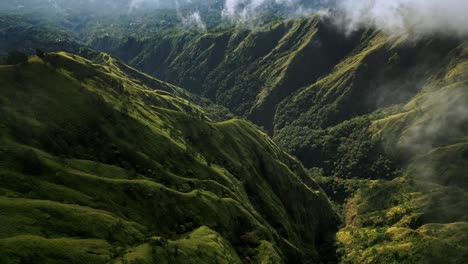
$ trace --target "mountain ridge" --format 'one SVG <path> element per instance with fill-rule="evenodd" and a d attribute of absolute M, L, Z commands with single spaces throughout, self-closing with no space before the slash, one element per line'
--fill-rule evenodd
<path fill-rule="evenodd" d="M 2 247 L 1 262 L 14 263 L 19 260 L 52 261 L 58 253 L 64 261 L 89 261 L 99 263 L 110 261 L 129 261 L 137 257 L 138 261 L 149 261 L 155 256 L 167 261 L 176 260 L 206 261 L 207 255 L 196 253 L 197 245 L 205 247 L 209 255 L 221 257 L 224 250 L 230 251 L 234 262 L 241 258 L 265 258 L 306 260 L 320 257 L 313 249 L 316 240 L 326 236 L 327 230 L 332 230 L 331 219 L 336 219 L 325 196 L 297 161 L 282 151 L 264 134 L 247 122 L 238 119 L 211 124 L 198 106 L 168 92 L 155 90 L 128 77 L 108 54 L 101 57 L 107 60 L 99 64 L 69 53 L 51 53 L 46 55 L 45 62 L 35 56 L 27 65 L 2 66 L 2 142 L 2 207 L 8 214 L 1 218 L 2 226 L 11 226 L 11 221 L 17 221 L 15 228 L 4 233 L 0 243 L 16 247 Z M 13 103 L 29 95 L 32 101 L 27 106 Z M 154 242 L 144 242 L 153 234 L 165 237 Z M 222 240 L 222 249 L 212 245 L 209 239 Z M 186 240 L 177 240 L 178 235 L 193 231 Z M 165 255 L 178 247 L 185 254 Z M 285 186 L 293 187 L 296 192 L 285 192 Z M 299 200 L 293 207 L 284 201 Z M 66 240 L 73 237 L 80 237 L 91 240 Z M 78 244 L 82 245 L 74 251 L 68 250 Z M 155 250 L 140 252 L 141 247 Z M 191 240 L 195 248 L 185 243 Z"/>
<path fill-rule="evenodd" d="M 122 58 L 134 67 L 207 97 L 263 127 L 273 140 L 249 121 L 236 118 L 220 107 L 170 84 L 155 79 L 123 64 L 109 55 L 93 51 L 81 43 L 78 53 L 88 59 L 67 53 L 50 53 L 40 73 L 54 72 L 68 76 L 66 80 L 54 78 L 48 85 L 39 85 L 42 80 L 10 86 L 26 77 L 20 70 L 43 63 L 34 57 L 28 66 L 3 66 L 5 87 L 18 90 L 0 98 L 17 114 L 2 110 L 9 137 L 32 138 L 28 143 L 52 151 L 53 168 L 82 180 L 58 176 L 59 185 L 84 183 L 118 174 L 126 193 L 112 186 L 111 200 L 92 202 L 89 197 L 101 197 L 98 191 L 83 194 L 55 189 L 58 199 L 73 199 L 119 211 L 119 204 L 127 199 L 131 206 L 125 208 L 125 220 L 135 217 L 149 222 L 143 226 L 127 221 L 118 224 L 129 234 L 118 233 L 98 243 L 115 251 L 111 258 L 151 262 L 151 253 L 178 261 L 223 261 L 221 251 L 230 262 L 256 263 L 263 261 L 275 263 L 319 262 L 362 263 L 463 263 L 468 257 L 466 249 L 467 195 L 466 186 L 468 118 L 466 110 L 468 77 L 466 38 L 437 34 L 415 37 L 410 34 L 393 35 L 373 29 L 363 29 L 348 36 L 318 17 L 274 21 L 259 28 L 221 27 L 204 33 L 166 26 L 150 30 L 159 20 L 127 18 L 111 26 L 103 19 L 78 21 L 76 26 L 83 42 Z M 70 80 L 91 91 L 76 97 L 87 103 L 45 101 L 41 95 L 36 99 L 51 117 L 63 112 L 72 125 L 52 119 L 46 126 L 57 141 L 43 137 L 35 115 L 24 115 L 26 106 L 8 104 L 8 99 L 34 103 L 29 94 L 36 85 L 49 92 L 60 83 L 71 84 Z M 21 195 L 35 190 L 24 175 L 44 176 L 49 169 L 27 152 L 8 150 L 3 157 L 14 156 L 1 166 L 17 173 L 3 181 L 7 196 Z M 151 204 L 141 202 L 160 194 L 152 188 L 163 188 L 172 202 L 156 219 L 184 218 L 177 226 L 157 227 L 137 208 L 153 208 Z M 58 224 L 55 228 L 103 238 L 104 234 Z M 106 241 L 122 239 L 123 235 L 134 244 L 123 247 Z M 79 118 L 68 111 L 69 107 L 88 109 Z M 224 216 L 219 218 L 204 213 L 205 206 Z M 114 218 L 99 214 L 100 223 L 112 223 Z M 59 164 L 64 159 L 73 166 L 72 170 Z M 83 121 L 100 112 L 98 120 Z M 42 161 L 49 154 L 36 151 Z M 145 233 L 144 228 L 155 229 L 156 233 Z M 41 226 L 32 225 L 28 235 Z M 174 256 L 176 251 L 190 259 Z M 77 130 L 82 137 L 67 132 Z M 61 157 L 64 153 L 78 160 Z M 104 99 L 94 98 L 93 94 L 102 95 Z M 201 247 L 208 255 L 198 254 Z M 108 137 L 109 144 L 100 142 Z M 19 236 L 20 244 L 27 240 Z M 341 225 L 334 214 L 339 214 Z"/>

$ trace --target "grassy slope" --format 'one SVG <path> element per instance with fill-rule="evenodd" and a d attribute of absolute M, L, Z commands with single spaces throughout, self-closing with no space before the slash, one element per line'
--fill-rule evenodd
<path fill-rule="evenodd" d="M 246 114 L 258 124 L 274 130 L 275 140 L 301 159 L 308 167 L 320 167 L 325 174 L 346 178 L 320 179 L 328 193 L 338 203 L 344 203 L 345 227 L 338 233 L 343 263 L 437 263 L 443 261 L 451 263 L 462 263 L 466 261 L 466 167 L 467 118 L 466 114 L 466 45 L 461 40 L 432 36 L 423 39 L 393 38 L 377 32 L 360 32 L 361 40 L 338 47 L 329 47 L 336 37 L 324 38 L 323 25 L 304 20 L 291 23 L 278 23 L 258 31 L 225 32 L 200 36 L 184 36 L 168 37 L 168 41 L 184 51 L 173 57 L 169 55 L 159 62 L 151 65 L 140 64 L 148 54 L 161 54 L 160 50 L 144 51 L 134 63 L 142 68 L 151 67 L 164 77 L 188 87 L 203 87 L 194 91 L 208 96 L 242 114 Z M 332 57 L 319 57 L 315 52 L 328 54 L 319 44 L 342 53 L 333 59 L 344 59 L 330 70 L 305 63 L 316 58 L 333 61 Z M 170 65 L 174 72 L 167 72 L 164 65 Z M 378 179 L 356 181 L 351 178 Z M 436 257 L 433 252 L 445 252 Z M 197 74 L 208 78 L 197 78 Z"/>
<path fill-rule="evenodd" d="M 439 239 L 439 235 L 412 238 L 414 233 L 419 234 L 421 230 L 431 229 L 433 223 L 452 226 L 446 231 L 454 235 L 464 225 L 452 224 L 466 219 L 466 161 L 466 118 L 464 105 L 466 101 L 466 50 L 459 40 L 431 36 L 424 39 L 392 38 L 381 33 L 361 32 L 361 40 L 336 47 L 331 45 L 338 36 L 328 33 L 323 25 L 312 19 L 289 23 L 278 23 L 257 31 L 224 32 L 199 36 L 177 36 L 166 38 L 182 51 L 174 57 L 168 55 L 159 63 L 149 65 L 141 64 L 149 54 L 162 54 L 159 49 L 142 52 L 134 63 L 143 68 L 150 67 L 166 78 L 188 87 L 203 87 L 195 92 L 205 94 L 239 113 L 246 114 L 258 124 L 274 130 L 276 140 L 310 167 L 322 167 L 325 174 L 348 178 L 360 178 L 389 179 L 389 181 L 359 181 L 339 179 L 322 181 L 334 200 L 341 204 L 348 198 L 344 212 L 347 227 L 340 232 L 338 237 L 343 244 L 343 262 L 383 262 L 400 261 L 417 262 L 438 261 L 430 254 L 431 250 L 446 250 L 445 258 L 455 263 L 466 258 L 463 241 Z M 330 66 L 319 67 L 306 61 L 332 61 L 345 58 L 329 72 Z M 328 51 L 341 53 L 335 57 L 326 55 Z M 167 72 L 164 65 L 170 65 L 174 72 Z M 402 248 L 396 247 L 400 243 L 408 243 Z M 192 77 L 207 76 L 206 80 Z M 452 249 L 462 246 L 460 251 Z M 454 128 L 448 132 L 445 127 Z"/>
<path fill-rule="evenodd" d="M 149 72 L 188 86 L 196 92 L 205 94 L 243 114 L 252 110 L 251 118 L 260 124 L 275 124 L 276 141 L 300 158 L 309 167 L 321 167 L 326 175 L 335 175 L 346 178 L 318 178 L 332 199 L 344 207 L 345 227 L 337 234 L 342 246 L 343 262 L 359 263 L 418 262 L 463 262 L 466 258 L 466 188 L 466 87 L 466 45 L 457 40 L 432 37 L 416 41 L 402 37 L 398 40 L 378 33 L 364 32 L 357 47 L 352 41 L 345 46 L 330 48 L 331 52 L 339 48 L 345 58 L 331 71 L 315 72 L 315 68 L 305 63 L 323 52 L 319 44 L 324 43 L 323 28 L 312 19 L 286 23 L 276 23 L 257 31 L 225 31 L 203 35 L 169 35 L 160 40 L 116 39 L 108 38 L 94 42 L 98 47 L 125 55 L 127 60 Z M 257 154 L 258 150 L 238 155 L 242 148 L 231 144 L 238 141 L 237 125 L 227 121 L 213 126 L 234 132 L 227 137 L 214 138 L 206 145 L 197 140 L 213 134 L 183 119 L 171 122 L 181 131 L 202 131 L 194 137 L 185 135 L 184 142 L 190 142 L 189 153 L 202 152 L 207 164 L 217 164 L 216 169 L 239 166 L 239 161 Z M 279 223 L 288 213 L 282 210 L 277 197 L 256 190 L 266 188 L 278 189 L 283 183 L 273 187 L 269 181 L 244 185 L 245 190 L 257 210 L 268 218 L 273 227 L 292 240 L 297 240 L 294 227 L 286 223 Z M 282 257 L 271 242 L 257 244 L 257 256 L 268 256 L 274 259 Z M 87 164 L 87 172 L 111 175 L 114 168 Z M 227 163 L 216 158 L 211 149 L 219 149 L 220 145 L 226 148 Z M 274 114 L 278 99 L 292 93 L 280 106 Z M 274 205 L 265 210 L 263 200 L 272 200 Z M 258 168 L 261 175 L 271 175 L 261 164 Z M 238 170 L 234 175 L 250 174 L 250 170 Z M 258 149 L 271 151 L 270 144 L 262 145 Z M 314 76 L 299 69 L 314 69 Z M 303 77 L 295 84 L 295 72 Z M 252 163 L 265 164 L 265 157 Z M 441 259 L 432 252 L 444 252 Z M 354 177 L 379 180 L 353 180 Z M 135 175 L 133 171 L 142 169 L 130 168 L 130 174 Z M 247 130 L 241 125 L 241 135 Z M 314 82 L 323 72 L 324 77 Z M 190 98 L 179 93 L 179 97 Z M 83 200 L 87 198 L 76 193 Z"/>
<path fill-rule="evenodd" d="M 274 22 L 258 29 L 224 29 L 204 34 L 167 33 L 161 36 L 143 35 L 134 34 L 130 37 L 116 33 L 101 37 L 102 34 L 89 37 L 91 46 L 101 50 L 106 50 L 123 58 L 132 65 L 162 79 L 169 81 L 212 100 L 227 107 L 239 115 L 248 116 L 256 123 L 270 130 L 277 104 L 290 94 L 302 86 L 311 84 L 328 71 L 348 52 L 352 49 L 355 42 L 354 38 L 337 41 L 339 34 L 316 18 Z M 112 28 L 92 28 L 96 32 L 110 32 Z"/>
<path fill-rule="evenodd" d="M 405 104 L 376 112 L 371 115 L 372 123 L 367 127 L 373 139 L 381 143 L 385 154 L 401 162 L 402 169 L 392 181 L 369 181 L 367 185 L 350 194 L 344 208 L 345 227 L 339 231 L 337 237 L 342 246 L 342 263 L 464 263 L 468 258 L 466 227 L 468 209 L 467 205 L 468 197 L 466 182 L 467 123 L 466 106 L 468 99 L 467 87 L 466 44 L 461 44 L 450 52 L 442 62 L 443 66 L 435 70 L 423 83 L 418 93 Z M 327 186 L 331 182 L 324 181 Z"/>
<path fill-rule="evenodd" d="M 68 53 L 56 53 L 47 55 L 46 62 L 33 57 L 27 65 L 0 66 L 1 97 L 0 200 L 0 244 L 0 263 L 14 263 L 29 261 L 48 263 L 104 263 L 110 261 L 143 259 L 150 262 L 155 258 L 185 263 L 188 258 L 202 263 L 216 258 L 230 264 L 241 261 L 257 263 L 271 259 L 278 262 L 316 259 L 315 241 L 322 241 L 336 221 L 327 200 L 299 163 L 279 149 L 268 137 L 246 121 L 236 119 L 220 123 L 211 123 L 201 108 L 187 100 L 192 98 L 180 89 L 140 74 L 106 55 L 100 55 L 98 64 Z M 154 236 L 163 237 L 162 242 L 152 242 Z"/>

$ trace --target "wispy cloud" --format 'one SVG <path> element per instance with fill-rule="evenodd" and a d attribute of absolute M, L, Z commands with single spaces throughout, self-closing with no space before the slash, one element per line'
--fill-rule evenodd
<path fill-rule="evenodd" d="M 216 6 L 223 17 L 228 20 L 236 22 L 242 22 L 255 24 L 255 21 L 269 11 L 285 17 L 307 16 L 322 10 L 332 9 L 336 11 L 329 14 L 337 23 L 342 25 L 348 33 L 362 27 L 373 27 L 393 33 L 411 32 L 418 35 L 436 33 L 445 33 L 461 35 L 468 35 L 468 17 L 466 13 L 468 6 L 468 0 L 320 0 L 46 0 L 42 1 L 32 0 L 12 1 L 0 2 L 0 9 L 15 8 L 20 4 L 25 9 L 39 5 L 40 10 L 60 10 L 103 13 L 131 13 L 135 11 L 146 11 L 156 8 L 173 8 L 190 6 L 190 16 L 184 15 L 185 21 L 194 22 L 199 25 L 200 20 L 205 14 L 197 12 L 197 8 L 201 6 Z"/>
<path fill-rule="evenodd" d="M 182 25 L 186 28 L 190 28 L 195 29 L 201 32 L 206 32 L 206 26 L 199 12 L 197 11 L 194 12 L 186 16 L 182 16 Z"/>
<path fill-rule="evenodd" d="M 317 0 L 313 1 L 297 0 L 225 0 L 224 4 L 224 8 L 222 11 L 222 16 L 232 21 L 248 23 L 252 23 L 268 10 L 285 17 L 293 17 L 310 15 L 325 6 L 329 6 L 335 0 Z"/>
<path fill-rule="evenodd" d="M 468 34 L 468 17 L 466 13 L 468 9 L 468 1 L 464 0 L 390 0 L 343 0 L 337 2 L 337 8 L 341 13 L 342 17 L 337 17 L 346 27 L 347 31 L 352 31 L 362 27 L 374 27 L 391 33 L 398 34 L 409 32 L 415 34 L 448 33 L 462 35 Z"/>

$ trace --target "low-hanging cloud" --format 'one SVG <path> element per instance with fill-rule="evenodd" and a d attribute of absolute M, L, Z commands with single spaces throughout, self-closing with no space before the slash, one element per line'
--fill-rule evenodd
<path fill-rule="evenodd" d="M 201 32 L 206 32 L 206 26 L 199 12 L 197 11 L 194 12 L 186 16 L 182 16 L 181 21 L 182 19 L 182 25 L 186 28 L 191 28 Z"/>
<path fill-rule="evenodd" d="M 222 16 L 232 21 L 247 23 L 254 23 L 264 12 L 272 11 L 279 15 L 286 17 L 294 17 L 311 15 L 322 7 L 329 6 L 335 0 L 261 0 L 224 0 L 224 8 L 222 11 Z"/>
<path fill-rule="evenodd" d="M 399 34 L 408 32 L 412 34 L 420 35 L 436 33 L 445 33 L 461 35 L 468 35 L 468 17 L 466 13 L 468 9 L 468 1 L 464 0 L 369 0 L 343 0 L 337 2 L 336 9 L 340 15 L 341 24 L 345 26 L 346 30 L 350 32 L 363 27 L 373 27 L 395 34 Z"/>
<path fill-rule="evenodd" d="M 392 33 L 397 34 L 408 32 L 421 35 L 435 33 L 444 33 L 460 35 L 468 35 L 468 17 L 466 13 L 468 6 L 468 0 L 42 0 L 13 0 L 0 2 L 0 11 L 18 9 L 43 10 L 54 10 L 62 12 L 82 12 L 114 14 L 131 13 L 138 11 L 148 11 L 155 8 L 168 8 L 189 7 L 192 13 L 185 19 L 200 21 L 198 17 L 203 18 L 205 14 L 198 11 L 200 7 L 209 7 L 213 10 L 217 8 L 223 18 L 234 22 L 243 22 L 249 24 L 255 24 L 262 15 L 272 12 L 276 15 L 286 17 L 309 16 L 316 12 L 325 13 L 348 32 L 352 32 L 363 27 L 372 27 Z M 322 12 L 325 10 L 333 10 L 330 12 Z"/>
<path fill-rule="evenodd" d="M 393 34 L 411 33 L 413 35 L 423 35 L 435 33 L 443 33 L 461 35 L 468 35 L 468 17 L 466 13 L 468 6 L 468 0 L 224 0 L 224 8 L 222 12 L 223 17 L 239 22 L 253 23 L 268 8 L 285 17 L 307 16 L 316 13 L 328 14 L 338 24 L 349 33 L 361 28 L 367 28 L 372 27 Z M 334 10 L 331 12 L 322 12 L 325 10 Z"/>

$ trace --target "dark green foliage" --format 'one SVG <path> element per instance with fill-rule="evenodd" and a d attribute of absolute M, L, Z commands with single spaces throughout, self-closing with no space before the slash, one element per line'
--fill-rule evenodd
<path fill-rule="evenodd" d="M 19 164 L 21 168 L 21 172 L 25 174 L 36 175 L 40 174 L 44 171 L 44 167 L 41 160 L 40 160 L 38 156 L 33 150 L 29 149 L 24 149 L 15 155 L 15 159 L 18 164 Z"/>
<path fill-rule="evenodd" d="M 56 18 L 52 17 L 45 19 L 41 16 L 36 14 L 20 15 L 10 15 L 0 14 L 0 37 L 2 41 L 0 48 L 0 54 L 5 54 L 9 51 L 14 50 L 21 50 L 30 56 L 36 54 L 36 48 L 39 47 L 44 48 L 44 52 L 65 50 L 63 51 L 78 52 L 79 50 L 80 44 L 78 44 L 77 38 L 73 37 L 71 33 L 57 25 L 56 24 Z"/>
<path fill-rule="evenodd" d="M 275 138 L 280 144 L 303 161 L 307 167 L 315 167 L 324 168 L 324 175 L 335 176 L 345 178 L 358 178 L 365 179 L 372 178 L 389 179 L 394 176 L 395 166 L 393 162 L 386 157 L 378 141 L 372 139 L 372 133 L 368 130 L 371 122 L 370 117 L 360 117 L 342 123 L 326 130 L 316 130 L 305 127 L 299 127 L 291 126 L 279 131 Z"/>
<path fill-rule="evenodd" d="M 315 243 L 331 231 L 335 217 L 325 196 L 298 162 L 285 153 L 251 123 L 238 119 L 215 123 L 208 120 L 202 108 L 192 101 L 193 97 L 177 88 L 131 70 L 114 58 L 99 56 L 106 66 L 66 53 L 48 53 L 44 60 L 32 59 L 30 64 L 0 68 L 1 99 L 0 126 L 2 148 L 0 152 L 0 208 L 4 217 L 0 217 L 0 261 L 16 263 L 22 258 L 28 260 L 35 257 L 43 263 L 53 258 L 53 252 L 63 260 L 66 252 L 77 258 L 77 263 L 99 263 L 124 259 L 149 260 L 155 256 L 186 264 L 188 256 L 197 263 L 203 263 L 217 255 L 238 264 L 240 255 L 254 260 L 260 252 L 256 249 L 267 243 L 271 246 L 264 249 L 266 255 L 280 256 L 283 261 L 304 261 L 317 258 Z M 17 83 L 11 74 L 19 68 L 25 78 Z M 124 97 L 114 86 L 122 82 L 127 90 Z M 167 241 L 144 240 L 154 236 L 165 237 Z M 35 237 L 28 240 L 18 236 L 25 234 Z M 78 248 L 75 239 L 83 240 Z M 94 244 L 92 251 L 86 246 Z M 15 247 L 3 247 L 4 243 Z M 180 238 L 188 235 L 195 238 Z"/>
<path fill-rule="evenodd" d="M 0 262 L 19 262 L 14 248 L 26 247 L 19 261 L 48 260 L 49 248 L 57 249 L 57 240 L 27 238 L 44 247 L 29 245 L 15 234 L 30 234 L 44 238 L 64 237 L 69 244 L 56 252 L 57 257 L 74 245 L 73 255 L 91 257 L 88 262 L 161 263 L 203 263 L 231 257 L 229 263 L 268 263 L 335 262 L 336 257 L 332 231 L 339 225 L 315 179 L 334 203 L 333 207 L 343 218 L 343 225 L 338 234 L 338 253 L 343 263 L 466 263 L 466 148 L 466 69 L 467 49 L 462 40 L 433 36 L 415 39 L 395 38 L 371 30 L 355 32 L 346 38 L 324 19 L 311 18 L 288 21 L 276 20 L 257 29 L 220 27 L 205 33 L 177 28 L 178 19 L 173 10 L 152 15 L 93 18 L 67 18 L 63 23 L 93 47 L 117 55 L 134 66 L 209 98 L 222 106 L 191 95 L 178 88 L 140 73 L 108 55 L 74 44 L 70 35 L 43 23 L 33 28 L 29 19 L 1 18 L 0 34 L 5 34 L 12 24 L 17 24 L 16 35 L 6 40 L 2 47 L 24 49 L 29 55 L 34 53 L 30 46 L 64 50 L 76 50 L 89 61 L 75 55 L 35 52 L 45 60 L 31 59 L 31 64 L 2 68 L 0 107 L 0 128 L 5 149 L 0 149 L 0 206 L 7 217 L 0 217 L 0 234 L 8 234 L 9 239 L 0 242 L 15 247 L 1 247 Z M 292 158 L 285 154 L 252 124 L 236 119 L 229 111 L 248 118 L 271 134 L 278 143 L 310 167 L 312 177 Z M 70 237 L 97 240 L 99 253 L 87 249 L 88 241 L 69 241 Z M 204 17 L 213 25 L 220 17 Z M 28 48 L 22 46 L 26 37 Z"/>
<path fill-rule="evenodd" d="M 341 213 L 343 209 L 342 206 L 348 199 L 353 197 L 360 189 L 364 188 L 368 185 L 368 181 L 366 180 L 345 179 L 337 177 L 323 176 L 321 172 L 317 172 L 316 169 L 311 169 L 311 173 L 313 178 L 323 189 L 327 195 L 332 201 L 336 203 L 335 206 L 338 206 L 337 211 Z"/>
<path fill-rule="evenodd" d="M 46 57 L 45 56 L 46 54 L 41 49 L 36 49 L 36 56 L 42 59 Z"/>
<path fill-rule="evenodd" d="M 114 32 L 108 36 L 91 35 L 90 43 L 95 48 L 116 54 L 134 66 L 155 76 L 179 85 L 195 93 L 200 94 L 228 108 L 234 113 L 241 116 L 247 116 L 256 123 L 269 131 L 273 130 L 273 122 L 276 106 L 287 96 L 303 86 L 311 84 L 328 71 L 354 47 L 357 40 L 353 37 L 337 41 L 340 35 L 317 17 L 288 22 L 276 20 L 257 30 L 249 30 L 230 28 L 219 29 L 205 34 L 199 34 L 179 32 L 167 32 L 151 34 L 128 32 L 132 37 L 125 34 L 127 28 L 122 24 L 122 32 Z M 103 30 L 112 30 L 101 25 L 95 26 Z"/>
<path fill-rule="evenodd" d="M 210 119 L 216 122 L 225 121 L 234 118 L 234 114 L 230 113 L 228 109 L 222 106 L 218 105 L 207 105 L 209 106 L 205 106 L 204 108 L 207 114 Z"/>
<path fill-rule="evenodd" d="M 13 65 L 20 64 L 24 64 L 28 62 L 28 57 L 26 54 L 26 53 L 19 51 L 13 51 L 9 52 L 7 57 L 5 61 L 7 65 L 8 64 Z"/>
<path fill-rule="evenodd" d="M 260 244 L 258 236 L 255 232 L 248 232 L 241 236 L 241 240 L 243 244 L 252 248 L 255 248 L 259 246 Z"/>

